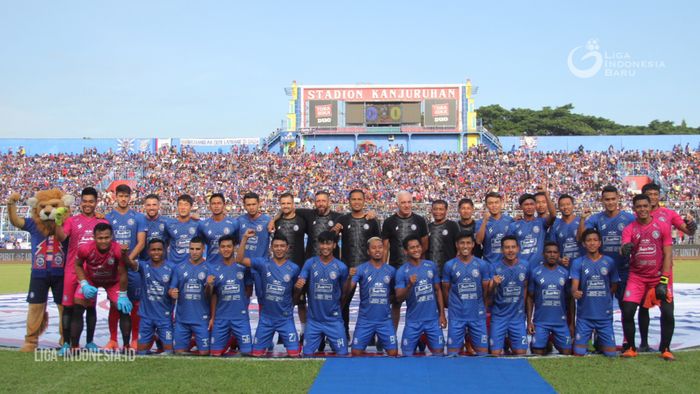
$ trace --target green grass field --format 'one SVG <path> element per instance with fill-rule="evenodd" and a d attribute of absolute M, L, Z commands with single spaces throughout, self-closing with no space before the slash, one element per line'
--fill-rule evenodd
<path fill-rule="evenodd" d="M 667 362 L 659 358 L 658 354 L 644 354 L 635 359 L 625 359 L 619 358 L 609 359 L 603 356 L 545 358 L 531 359 L 530 363 L 559 393 L 581 393 L 585 392 L 596 393 L 604 392 L 625 393 L 655 392 L 696 393 L 700 390 L 700 377 L 691 371 L 700 371 L 700 350 L 673 353 L 677 360 L 673 362 Z"/>
<path fill-rule="evenodd" d="M 30 267 L 28 263 L 2 263 L 0 266 L 0 294 L 9 294 L 26 292 L 29 281 Z M 700 260 L 676 260 L 674 263 L 674 279 L 675 283 L 700 283 Z"/>
<path fill-rule="evenodd" d="M 177 358 L 138 358 L 132 362 L 92 362 L 86 361 L 66 362 L 59 359 L 55 361 L 35 361 L 34 354 L 25 354 L 9 350 L 0 350 L 0 391 L 37 393 L 60 392 L 105 392 L 138 393 L 156 391 L 163 393 L 170 392 L 238 392 L 242 393 L 261 392 L 303 393 L 308 391 L 324 361 L 318 360 L 287 360 L 209 359 L 189 357 Z"/>
<path fill-rule="evenodd" d="M 132 362 L 65 362 L 60 359 L 52 361 L 35 361 L 34 354 L 25 354 L 9 350 L 0 350 L 0 391 L 41 393 L 46 392 L 75 392 L 75 390 L 97 392 L 141 392 L 155 390 L 162 392 L 282 392 L 287 393 L 306 392 L 311 386 L 322 364 L 323 360 L 290 360 L 204 359 L 191 357 L 175 358 L 138 358 Z M 700 385 L 700 378 L 691 371 L 700 371 L 700 351 L 676 352 L 677 362 L 666 362 L 659 359 L 658 354 L 643 355 L 633 360 L 619 359 L 608 359 L 603 356 L 540 358 L 530 360 L 531 365 L 560 393 L 594 392 L 614 392 L 619 393 L 666 390 L 676 393 L 697 392 Z"/>

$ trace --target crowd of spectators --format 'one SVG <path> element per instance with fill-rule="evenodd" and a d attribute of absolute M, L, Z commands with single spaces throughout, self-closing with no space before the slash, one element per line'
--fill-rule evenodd
<path fill-rule="evenodd" d="M 523 150 L 504 152 L 491 151 L 484 148 L 474 148 L 464 153 L 406 153 L 398 150 L 392 151 L 315 153 L 297 149 L 283 155 L 262 151 L 233 150 L 226 153 L 198 153 L 191 149 L 180 151 L 172 149 L 154 153 L 123 154 L 88 151 L 82 154 L 57 154 L 34 156 L 7 153 L 1 156 L 0 195 L 7 196 L 12 191 L 20 191 L 26 199 L 36 190 L 57 186 L 77 196 L 83 187 L 90 185 L 108 185 L 112 178 L 131 177 L 135 184 L 135 206 L 139 209 L 142 198 L 151 193 L 160 194 L 166 213 L 171 210 L 179 194 L 188 193 L 195 199 L 195 208 L 202 214 L 206 214 L 206 198 L 213 192 L 222 192 L 229 198 L 228 207 L 233 215 L 242 211 L 242 195 L 249 190 L 261 194 L 264 211 L 275 212 L 277 196 L 288 190 L 298 197 L 300 206 L 310 206 L 316 191 L 329 190 L 336 209 L 344 211 L 347 192 L 357 187 L 366 191 L 368 205 L 383 215 L 395 210 L 395 195 L 402 190 L 410 190 L 420 212 L 434 199 L 448 200 L 453 218 L 456 213 L 456 202 L 463 197 L 471 197 L 480 206 L 485 194 L 490 191 L 498 191 L 504 195 L 507 207 L 514 209 L 518 196 L 525 192 L 535 192 L 537 185 L 547 185 L 553 196 L 566 193 L 576 196 L 578 207 L 589 206 L 598 209 L 597 200 L 602 187 L 609 184 L 615 185 L 625 194 L 624 198 L 628 203 L 631 197 L 625 175 L 649 175 L 663 184 L 669 205 L 677 209 L 697 205 L 700 188 L 700 153 L 679 149 L 668 151 L 549 152 L 545 153 Z M 111 202 L 108 192 L 98 209 L 106 209 Z"/>

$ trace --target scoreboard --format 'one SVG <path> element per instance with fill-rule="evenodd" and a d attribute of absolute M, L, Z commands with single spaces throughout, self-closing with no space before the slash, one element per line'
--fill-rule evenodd
<path fill-rule="evenodd" d="M 301 103 L 302 127 L 328 129 L 350 127 L 408 126 L 423 128 L 459 128 L 462 109 L 463 85 L 407 85 L 405 86 L 301 86 Z"/>

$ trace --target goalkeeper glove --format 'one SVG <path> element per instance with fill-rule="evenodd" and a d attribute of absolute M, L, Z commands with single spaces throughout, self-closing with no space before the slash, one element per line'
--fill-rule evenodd
<path fill-rule="evenodd" d="M 132 304 L 130 300 L 128 299 L 127 292 L 125 291 L 120 291 L 117 303 L 117 309 L 121 312 L 127 314 L 131 312 L 132 308 Z"/>
<path fill-rule="evenodd" d="M 656 297 L 659 301 L 668 299 L 667 298 L 668 290 L 668 284 L 669 280 L 668 276 L 664 275 L 662 275 L 659 282 L 655 288 L 655 295 Z"/>
<path fill-rule="evenodd" d="M 54 217 L 55 223 L 60 226 L 64 223 L 65 220 L 68 212 L 68 208 L 64 207 L 60 207 L 56 209 Z"/>
<path fill-rule="evenodd" d="M 633 247 L 633 243 L 630 242 L 630 243 L 623 244 L 621 248 L 621 254 L 624 256 L 628 256 L 631 254 Z"/>
<path fill-rule="evenodd" d="M 89 284 L 90 283 L 86 280 L 82 280 L 80 283 L 81 287 L 81 290 L 83 294 L 87 299 L 91 299 L 96 297 L 98 291 L 97 288 Z"/>

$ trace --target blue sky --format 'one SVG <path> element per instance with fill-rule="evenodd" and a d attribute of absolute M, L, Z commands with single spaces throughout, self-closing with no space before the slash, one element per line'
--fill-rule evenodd
<path fill-rule="evenodd" d="M 678 122 L 685 119 L 689 126 L 700 127 L 697 94 L 700 84 L 697 72 L 700 42 L 695 24 L 700 6 L 691 2 L 663 3 L 642 1 L 596 2 L 491 2 L 441 1 L 317 1 L 284 2 L 164 1 L 0 1 L 0 137 L 183 137 L 266 136 L 284 120 L 288 102 L 283 90 L 294 79 L 303 84 L 349 84 L 460 83 L 469 78 L 478 86 L 477 106 L 497 103 L 507 108 L 555 106 L 573 102 L 576 112 L 607 117 L 624 124 L 648 124 L 653 118 Z M 608 61 L 593 78 L 576 78 L 567 65 L 568 54 L 591 39 L 596 39 L 601 57 Z M 651 68 L 609 68 L 610 56 L 629 61 L 650 61 Z M 593 60 L 580 58 L 587 51 L 583 47 L 574 53 L 575 66 L 582 69 L 592 66 Z M 635 76 L 604 75 L 619 70 L 634 71 Z"/>

